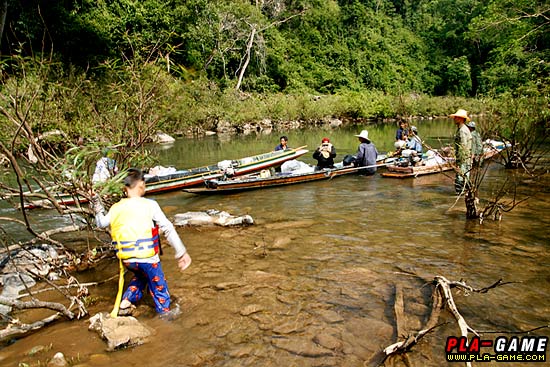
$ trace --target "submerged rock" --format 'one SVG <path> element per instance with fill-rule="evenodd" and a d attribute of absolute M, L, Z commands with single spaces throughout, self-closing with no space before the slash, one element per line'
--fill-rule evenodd
<path fill-rule="evenodd" d="M 148 337 L 152 335 L 152 331 L 132 316 L 112 318 L 106 313 L 99 313 L 90 318 L 90 323 L 89 330 L 98 332 L 101 337 L 107 341 L 108 346 L 107 350 L 112 351 L 123 348 L 136 346 L 143 344 L 148 341 Z"/>
<path fill-rule="evenodd" d="M 193 226 L 208 225 L 232 226 L 239 225 L 250 225 L 254 223 L 253 219 L 250 215 L 238 216 L 234 216 L 226 212 L 212 209 L 202 212 L 188 212 L 181 214 L 176 214 L 174 218 L 174 224 L 178 226 L 195 225 Z"/>
<path fill-rule="evenodd" d="M 261 312 L 265 309 L 260 305 L 256 304 L 252 304 L 245 306 L 241 311 L 240 309 L 240 314 L 243 316 L 248 316 L 255 313 L 260 312 Z"/>
<path fill-rule="evenodd" d="M 314 338 L 306 336 L 291 338 L 273 338 L 271 344 L 275 347 L 281 349 L 294 354 L 306 357 L 318 357 L 329 356 L 333 355 L 333 351 L 330 350 L 318 345 L 312 340 Z"/>
<path fill-rule="evenodd" d="M 47 366 L 50 367 L 62 367 L 69 366 L 69 364 L 65 358 L 65 357 L 62 352 L 57 352 L 48 363 Z"/>

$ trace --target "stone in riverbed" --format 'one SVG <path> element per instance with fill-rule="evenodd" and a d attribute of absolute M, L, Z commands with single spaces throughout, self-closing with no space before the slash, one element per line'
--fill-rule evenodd
<path fill-rule="evenodd" d="M 108 345 L 107 350 L 112 351 L 123 348 L 136 346 L 143 344 L 148 341 L 149 336 L 152 335 L 152 331 L 132 316 L 112 318 L 106 313 L 99 313 L 90 318 L 90 323 L 89 330 L 98 332 L 101 337 L 106 340 Z"/>
<path fill-rule="evenodd" d="M 323 333 L 316 335 L 313 339 L 313 341 L 321 346 L 331 350 L 338 350 L 336 351 L 342 350 L 343 346 L 343 345 L 342 341 L 335 337 L 331 335 L 324 333 Z"/>
<path fill-rule="evenodd" d="M 334 323 L 338 323 L 344 321 L 344 318 L 336 312 L 331 310 L 318 309 L 320 310 L 318 310 L 313 311 L 317 314 L 326 322 L 330 324 Z"/>
<path fill-rule="evenodd" d="M 330 350 L 318 345 L 313 342 L 312 338 L 307 336 L 291 338 L 274 338 L 271 342 L 274 347 L 281 349 L 294 354 L 306 357 L 318 357 L 329 356 L 333 355 L 333 351 Z"/>
<path fill-rule="evenodd" d="M 263 311 L 264 309 L 261 305 L 255 304 L 251 304 L 246 306 L 240 311 L 240 314 L 243 316 L 248 316 L 255 313 Z"/>
<path fill-rule="evenodd" d="M 47 367 L 62 367 L 69 366 L 69 364 L 65 358 L 65 357 L 62 352 L 57 352 L 47 364 Z"/>

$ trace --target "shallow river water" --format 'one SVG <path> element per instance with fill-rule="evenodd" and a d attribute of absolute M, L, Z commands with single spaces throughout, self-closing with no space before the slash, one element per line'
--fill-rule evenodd
<path fill-rule="evenodd" d="M 455 205 L 452 178 L 441 174 L 401 180 L 377 176 L 356 176 L 223 196 L 197 196 L 181 192 L 154 196 L 169 217 L 179 213 L 212 209 L 224 210 L 235 215 L 250 214 L 255 220 L 255 225 L 239 228 L 201 227 L 177 229 L 193 259 L 192 267 L 180 274 L 168 246 L 162 259 L 171 292 L 181 306 L 183 314 L 172 322 L 160 320 L 152 314 L 149 299 L 141 306 L 139 320 L 155 330 L 153 341 L 139 347 L 108 353 L 104 342 L 94 333 L 87 330 L 87 320 L 60 322 L 0 349 L 0 365 L 15 366 L 21 361 L 35 366 L 60 351 L 76 365 L 98 366 L 363 366 L 376 353 L 405 336 L 398 335 L 394 307 L 396 295 L 402 292 L 405 315 L 401 322 L 404 335 L 419 330 L 426 322 L 431 309 L 432 280 L 439 275 L 451 280 L 462 280 L 476 288 L 488 286 L 500 279 L 511 283 L 482 294 L 454 292 L 458 309 L 471 327 L 479 331 L 484 340 L 549 324 L 550 291 L 550 198 L 548 186 L 522 187 L 521 193 L 535 196 L 504 216 L 501 222 L 486 221 L 482 224 L 466 220 L 462 199 Z M 222 138 L 215 136 L 198 139 L 182 139 L 158 152 L 161 164 L 187 168 L 269 151 L 277 144 L 280 133 Z M 413 366 L 464 365 L 446 362 L 444 348 L 447 337 L 461 335 L 452 314 L 443 310 L 439 320 L 440 326 L 424 337 L 407 357 Z M 355 152 L 358 142 L 353 135 L 359 133 L 363 125 L 330 130 L 320 128 L 288 131 L 290 147 L 307 145 L 311 153 L 322 137 L 328 136 L 336 147 L 339 158 Z M 419 122 L 420 134 L 436 147 L 448 141 L 454 130 L 450 120 Z M 110 310 L 116 293 L 116 281 L 111 281 L 101 287 L 89 289 L 100 301 L 89 308 L 91 313 Z M 392 149 L 395 125 L 368 126 L 370 136 L 381 152 Z M 98 281 L 117 275 L 117 263 L 113 259 L 82 275 L 85 280 Z M 493 164 L 482 196 L 488 197 L 499 179 L 510 173 Z M 51 344 L 49 352 L 33 356 L 24 355 L 33 346 Z M 530 364 L 493 362 L 475 364 L 489 366 L 524 366 Z M 385 365 L 406 366 L 400 356 L 387 361 Z M 547 328 L 531 334 L 549 336 Z M 302 161 L 314 163 L 309 153 Z"/>

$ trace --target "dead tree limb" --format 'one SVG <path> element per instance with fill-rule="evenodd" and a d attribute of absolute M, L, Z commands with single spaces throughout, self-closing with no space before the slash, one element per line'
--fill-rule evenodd
<path fill-rule="evenodd" d="M 61 317 L 61 313 L 57 313 L 53 315 L 36 322 L 29 324 L 22 324 L 18 322 L 10 323 L 9 326 L 2 330 L 0 330 L 0 341 L 11 337 L 25 334 L 29 332 L 37 330 L 55 321 Z"/>
<path fill-rule="evenodd" d="M 443 304 L 443 300 L 440 292 L 434 291 L 432 294 L 432 308 L 427 322 L 424 328 L 413 335 L 403 336 L 406 339 L 390 345 L 382 350 L 382 351 L 376 354 L 369 360 L 365 362 L 363 366 L 376 367 L 384 363 L 385 360 L 392 355 L 405 353 L 410 350 L 415 345 L 426 335 L 438 327 L 445 324 L 437 324 Z M 404 302 L 398 300 L 399 296 L 399 293 L 396 289 L 396 301 L 399 305 L 395 306 L 398 310 L 396 314 L 402 314 L 401 308 L 404 304 Z M 397 337 L 400 339 L 399 330 L 404 327 L 397 323 L 398 333 Z"/>
<path fill-rule="evenodd" d="M 7 305 L 19 310 L 25 309 L 44 308 L 49 309 L 60 312 L 61 314 L 69 319 L 73 319 L 75 316 L 73 312 L 72 312 L 63 305 L 59 303 L 53 302 L 47 302 L 34 299 L 30 301 L 21 301 L 0 296 L 0 304 Z"/>
<path fill-rule="evenodd" d="M 249 40 L 246 51 L 244 63 L 239 74 L 238 80 L 235 88 L 236 90 L 240 90 L 240 88 L 244 74 L 248 65 L 250 61 L 251 54 L 251 50 L 254 42 L 254 38 L 257 30 L 255 26 L 252 26 L 251 35 L 250 33 Z"/>
<path fill-rule="evenodd" d="M 447 308 L 455 318 L 461 331 L 461 335 L 467 338 L 470 331 L 479 337 L 479 332 L 470 327 L 458 310 L 453 297 L 451 288 L 459 288 L 467 292 L 486 293 L 490 290 L 503 285 L 509 284 L 514 282 L 504 282 L 500 279 L 491 285 L 483 288 L 475 288 L 468 285 L 462 281 L 450 281 L 442 276 L 436 276 L 432 282 L 435 287 L 432 293 L 432 307 L 429 319 L 428 319 L 424 328 L 413 335 L 408 335 L 402 340 L 388 346 L 365 362 L 363 366 L 375 367 L 381 365 L 389 356 L 399 354 L 405 353 L 418 343 L 421 338 L 443 324 L 438 324 L 438 320 L 442 309 Z M 404 313 L 404 309 L 403 294 L 399 287 L 396 287 L 396 296 L 394 308 L 396 319 L 397 337 L 400 338 L 404 328 L 402 321 Z M 466 366 L 470 367 L 471 363 L 466 361 Z"/>

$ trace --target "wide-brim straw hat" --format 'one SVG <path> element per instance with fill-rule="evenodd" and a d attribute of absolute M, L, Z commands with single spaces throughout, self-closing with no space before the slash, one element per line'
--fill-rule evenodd
<path fill-rule="evenodd" d="M 468 115 L 467 111 L 463 109 L 459 109 L 458 111 L 453 114 L 450 115 L 450 117 L 458 117 L 463 118 L 467 121 L 470 121 L 470 119 L 468 116 Z"/>
<path fill-rule="evenodd" d="M 368 131 L 366 130 L 362 130 L 360 134 L 358 135 L 354 135 L 357 137 L 362 138 L 366 140 L 370 141 L 368 137 Z"/>

